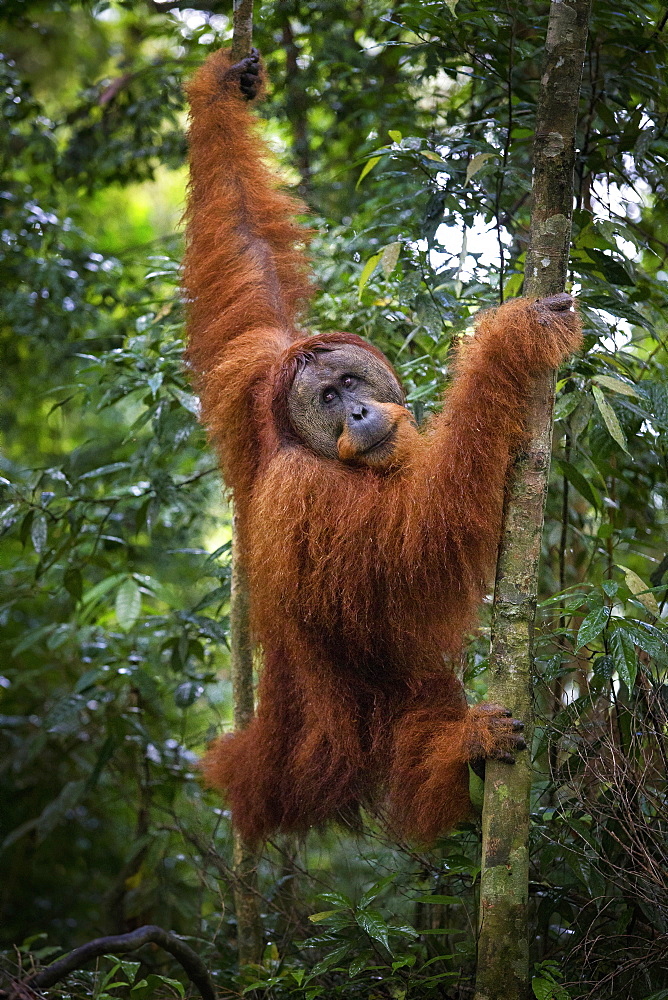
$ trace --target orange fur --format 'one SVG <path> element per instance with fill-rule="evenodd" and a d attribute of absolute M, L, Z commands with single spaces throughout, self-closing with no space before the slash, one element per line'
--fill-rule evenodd
<path fill-rule="evenodd" d="M 242 552 L 249 574 L 254 638 L 265 651 L 257 714 L 247 730 L 222 737 L 209 749 L 203 767 L 210 783 L 226 792 L 237 828 L 250 840 L 260 840 L 276 829 L 303 830 L 332 818 L 351 820 L 361 806 L 384 805 L 393 830 L 426 842 L 467 816 L 467 759 L 508 745 L 509 727 L 491 725 L 489 713 L 467 708 L 460 683 L 444 666 L 444 654 L 456 655 L 471 625 L 496 556 L 508 460 L 520 441 L 527 402 L 536 374 L 557 364 L 580 343 L 579 321 L 572 313 L 543 316 L 526 300 L 516 300 L 480 316 L 475 337 L 459 351 L 455 377 L 441 413 L 419 435 L 408 420 L 399 420 L 397 460 L 381 470 L 319 457 L 298 441 L 287 420 L 287 398 L 297 358 L 315 344 L 295 329 L 295 317 L 308 295 L 305 263 L 299 249 L 304 234 L 290 219 L 299 206 L 276 189 L 248 106 L 226 81 L 227 53 L 217 53 L 199 70 L 189 89 L 192 117 L 190 144 L 191 179 L 185 276 L 190 342 L 188 357 L 195 370 L 204 414 L 237 506 Z M 327 334 L 319 342 L 364 343 L 350 334 Z"/>

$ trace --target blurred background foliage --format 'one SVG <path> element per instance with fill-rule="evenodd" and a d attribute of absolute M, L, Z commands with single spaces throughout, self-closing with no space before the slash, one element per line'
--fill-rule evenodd
<path fill-rule="evenodd" d="M 207 739 L 231 718 L 228 654 L 229 514 L 181 359 L 183 328 L 178 286 L 185 171 L 184 77 L 230 35 L 229 3 L 6 1 L 2 4 L 0 254 L 0 503 L 1 795 L 0 924 L 8 974 L 99 935 L 154 922 L 186 936 L 208 963 L 222 991 L 281 997 L 471 997 L 479 842 L 473 824 L 424 853 L 388 843 L 372 825 L 361 838 L 335 830 L 269 845 L 260 870 L 267 948 L 261 968 L 236 970 L 229 815 L 198 781 L 196 761 Z M 561 374 L 541 582 L 544 605 L 538 634 L 536 767 L 530 916 L 538 1000 L 586 997 L 668 998 L 667 722 L 668 415 L 666 255 L 668 251 L 666 7 L 660 0 L 595 2 L 582 93 L 571 277 L 586 321 L 586 350 Z M 519 293 L 528 226 L 532 127 L 548 3 L 494 0 L 265 0 L 256 7 L 256 42 L 266 58 L 273 89 L 261 113 L 287 182 L 307 200 L 319 233 L 312 251 L 320 290 L 309 322 L 313 329 L 352 329 L 372 339 L 401 369 L 418 419 L 437 404 L 447 376 L 450 343 L 470 326 L 473 312 Z M 66 996 L 178 996 L 177 970 L 149 950 L 140 969 L 126 961 L 120 987 L 105 986 L 104 966 L 76 974 L 62 990 Z M 484 620 L 461 665 L 473 698 L 484 697 L 487 637 Z"/>

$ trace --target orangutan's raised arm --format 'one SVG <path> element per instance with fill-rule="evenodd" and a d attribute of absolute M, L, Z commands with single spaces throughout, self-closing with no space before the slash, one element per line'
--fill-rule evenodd
<path fill-rule="evenodd" d="M 493 567 L 501 526 L 501 517 L 509 457 L 521 445 L 529 401 L 537 375 L 557 366 L 581 345 L 581 323 L 570 296 L 565 293 L 540 300 L 516 299 L 478 316 L 473 342 L 463 345 L 457 362 L 454 382 L 446 395 L 443 412 L 433 420 L 423 475 L 438 487 L 439 524 L 433 529 L 446 531 L 473 577 L 485 577 Z M 428 520 L 435 515 L 425 512 Z"/>
<path fill-rule="evenodd" d="M 306 264 L 299 246 L 305 239 L 305 231 L 293 221 L 293 215 L 306 211 L 302 205 L 278 190 L 278 181 L 263 161 L 267 151 L 256 130 L 257 122 L 249 107 L 263 89 L 260 59 L 257 52 L 233 65 L 227 50 L 220 50 L 208 58 L 187 86 L 191 119 L 189 135 L 190 171 L 184 285 L 187 302 L 189 344 L 188 359 L 199 376 L 215 366 L 228 342 L 251 328 L 283 330 L 289 340 L 296 309 L 309 292 Z"/>

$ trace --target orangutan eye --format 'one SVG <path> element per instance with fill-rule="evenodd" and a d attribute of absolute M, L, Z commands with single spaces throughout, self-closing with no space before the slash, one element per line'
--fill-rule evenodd
<path fill-rule="evenodd" d="M 322 395 L 323 401 L 327 403 L 331 402 L 337 398 L 337 393 L 335 389 L 329 388 L 324 391 Z"/>
<path fill-rule="evenodd" d="M 353 386 L 356 380 L 354 376 L 346 375 L 342 377 L 341 381 L 343 385 L 348 388 Z"/>

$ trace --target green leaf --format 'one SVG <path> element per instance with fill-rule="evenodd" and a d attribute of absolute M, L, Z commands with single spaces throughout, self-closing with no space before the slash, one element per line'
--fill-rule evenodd
<path fill-rule="evenodd" d="M 126 469 L 131 468 L 131 462 L 116 462 L 93 469 L 79 476 L 79 480 L 82 481 L 101 476 L 113 473 Z"/>
<path fill-rule="evenodd" d="M 141 594 L 138 585 L 132 578 L 124 580 L 126 581 L 120 586 L 116 596 L 115 605 L 115 612 L 118 623 L 122 630 L 127 632 L 133 627 L 139 616 L 141 609 Z"/>
<path fill-rule="evenodd" d="M 369 955 L 363 954 L 354 959 L 349 968 L 349 974 L 350 978 L 353 978 L 359 974 L 365 967 L 369 959 Z"/>
<path fill-rule="evenodd" d="M 535 976 L 532 980 L 532 990 L 537 1000 L 570 1000 L 570 995 L 564 987 L 550 979 Z"/>
<path fill-rule="evenodd" d="M 184 408 L 198 418 L 200 414 L 200 405 L 198 397 L 192 394 L 186 392 L 176 387 L 172 387 L 171 390 Z"/>
<path fill-rule="evenodd" d="M 597 386 L 592 386 L 592 393 L 608 430 L 610 434 L 613 438 L 627 454 L 629 454 L 626 439 L 615 412 L 605 398 L 602 392 Z"/>
<path fill-rule="evenodd" d="M 562 393 L 557 397 L 554 414 L 555 420 L 560 419 L 566 419 L 577 407 L 582 397 L 581 393 L 577 391 Z"/>
<path fill-rule="evenodd" d="M 633 689 L 637 672 L 638 659 L 633 641 L 622 629 L 616 629 L 609 637 L 609 646 L 616 670 L 620 678 L 625 684 L 630 693 Z"/>
<path fill-rule="evenodd" d="M 340 911 L 333 909 L 330 910 L 322 911 L 309 915 L 309 921 L 313 923 L 318 923 L 326 921 L 330 917 L 334 914 L 338 913 Z"/>
<path fill-rule="evenodd" d="M 402 245 L 400 241 L 396 241 L 385 246 L 381 253 L 381 266 L 384 276 L 387 277 L 392 273 L 398 261 Z"/>
<path fill-rule="evenodd" d="M 393 142 L 400 143 L 402 139 L 402 135 L 401 131 L 397 130 L 388 130 L 388 134 L 393 141 Z"/>
<path fill-rule="evenodd" d="M 108 591 L 112 589 L 122 580 L 126 578 L 126 575 L 120 573 L 106 578 L 88 590 L 82 598 L 82 603 L 84 606 L 89 604 L 104 596 Z"/>
<path fill-rule="evenodd" d="M 400 968 L 411 967 L 416 963 L 416 955 L 406 955 L 392 962 L 392 971 L 395 972 Z M 426 962 L 421 968 L 424 968 L 430 963 Z M 450 958 L 453 956 L 448 956 L 446 957 Z M 439 956 L 440 959 L 442 956 Z"/>
<path fill-rule="evenodd" d="M 100 667 L 96 666 L 85 671 L 77 681 L 74 687 L 75 694 L 80 694 L 95 686 L 97 683 L 104 675 Z"/>
<path fill-rule="evenodd" d="M 320 975 L 328 970 L 328 969 L 342 960 L 348 955 L 351 949 L 351 944 L 346 943 L 333 951 L 313 967 L 310 971 L 310 975 L 314 977 Z"/>
<path fill-rule="evenodd" d="M 362 291 L 376 268 L 382 257 L 382 252 L 379 252 L 368 259 L 361 273 L 358 284 L 358 300 L 361 300 Z"/>
<path fill-rule="evenodd" d="M 574 441 L 580 436 L 588 425 L 594 409 L 594 404 L 591 396 L 587 394 L 582 396 L 580 402 L 571 415 L 569 421 L 571 433 Z"/>
<path fill-rule="evenodd" d="M 601 497 L 597 490 L 591 485 L 580 471 L 571 463 L 561 459 L 556 459 L 555 464 L 563 476 L 571 483 L 584 499 L 588 500 L 594 508 L 598 511 L 602 510 L 602 502 Z"/>
<path fill-rule="evenodd" d="M 377 164 L 382 158 L 382 156 L 374 156 L 367 161 L 362 169 L 356 185 L 356 191 L 363 180 Z"/>
<path fill-rule="evenodd" d="M 609 609 L 604 605 L 590 612 L 584 619 L 581 624 L 577 634 L 576 645 L 576 651 L 580 649 L 597 638 L 606 627 L 610 613 Z"/>
<path fill-rule="evenodd" d="M 633 570 L 620 566 L 625 575 L 625 582 L 628 588 L 651 614 L 658 618 L 660 615 L 660 609 L 655 597 L 650 591 L 651 588 Z"/>
<path fill-rule="evenodd" d="M 488 152 L 476 154 L 469 162 L 467 166 L 465 184 L 468 184 L 472 178 L 484 165 L 487 161 L 495 155 L 495 154 Z"/>
<path fill-rule="evenodd" d="M 317 898 L 333 905 L 353 910 L 353 904 L 351 899 L 342 893 L 334 891 L 332 892 L 326 892 L 319 894 Z"/>
<path fill-rule="evenodd" d="M 174 697 L 175 703 L 179 708 L 185 708 L 191 705 L 200 697 L 204 690 L 204 686 L 199 681 L 189 680 L 178 685 L 176 689 Z"/>
<path fill-rule="evenodd" d="M 420 150 L 421 155 L 431 161 L 443 164 L 446 164 L 447 162 L 441 155 L 431 150 Z"/>
<path fill-rule="evenodd" d="M 389 928 L 386 922 L 380 913 L 374 910 L 364 909 L 356 913 L 356 920 L 361 929 L 367 933 L 370 937 L 384 945 L 390 951 L 389 940 Z"/>
<path fill-rule="evenodd" d="M 537 1000 L 551 1000 L 552 996 L 552 988 L 553 984 L 542 978 L 534 977 L 532 980 L 532 990 Z"/>
<path fill-rule="evenodd" d="M 613 676 L 615 669 L 615 663 L 612 656 L 604 655 L 596 658 L 592 665 L 593 672 L 596 676 L 609 681 Z"/>
<path fill-rule="evenodd" d="M 372 885 L 361 897 L 358 905 L 358 909 L 364 909 L 389 885 L 395 881 L 397 877 L 397 873 L 392 874 L 384 877 Z"/>
<path fill-rule="evenodd" d="M 164 376 L 162 371 L 161 373 L 160 371 L 155 373 L 148 378 L 147 383 L 151 391 L 154 398 L 155 398 L 157 391 L 162 384 Z"/>
<path fill-rule="evenodd" d="M 434 964 L 440 962 L 449 961 L 454 957 L 452 954 L 445 953 L 434 956 L 427 961 L 420 965 L 420 970 L 421 972 L 425 969 Z M 446 934 L 446 931 L 441 932 Z"/>
<path fill-rule="evenodd" d="M 48 533 L 47 525 L 45 516 L 41 513 L 36 513 L 32 521 L 30 532 L 31 538 L 35 551 L 39 554 L 42 552 L 46 544 Z"/>
<path fill-rule="evenodd" d="M 145 978 L 141 980 L 132 987 L 131 994 L 134 1000 L 148 1000 L 152 997 L 157 997 L 164 996 L 165 990 L 160 988 L 167 985 L 173 988 L 182 999 L 185 995 L 185 989 L 182 983 L 177 980 L 157 974 L 151 973 Z"/>
<path fill-rule="evenodd" d="M 601 250 L 587 247 L 585 251 L 578 252 L 574 252 L 573 256 L 577 259 L 585 262 L 587 257 L 594 263 L 594 268 L 602 273 L 609 283 L 614 286 L 633 286 L 635 282 L 620 261 Z"/>
<path fill-rule="evenodd" d="M 625 382 L 611 376 L 599 375 L 594 376 L 593 381 L 606 388 L 620 394 L 633 397 L 637 397 L 638 393 L 634 387 Z"/>
<path fill-rule="evenodd" d="M 668 643 L 663 632 L 647 623 L 631 619 L 615 618 L 611 621 L 618 627 L 622 629 L 630 636 L 634 643 L 659 662 L 664 662 L 668 654 Z"/>

